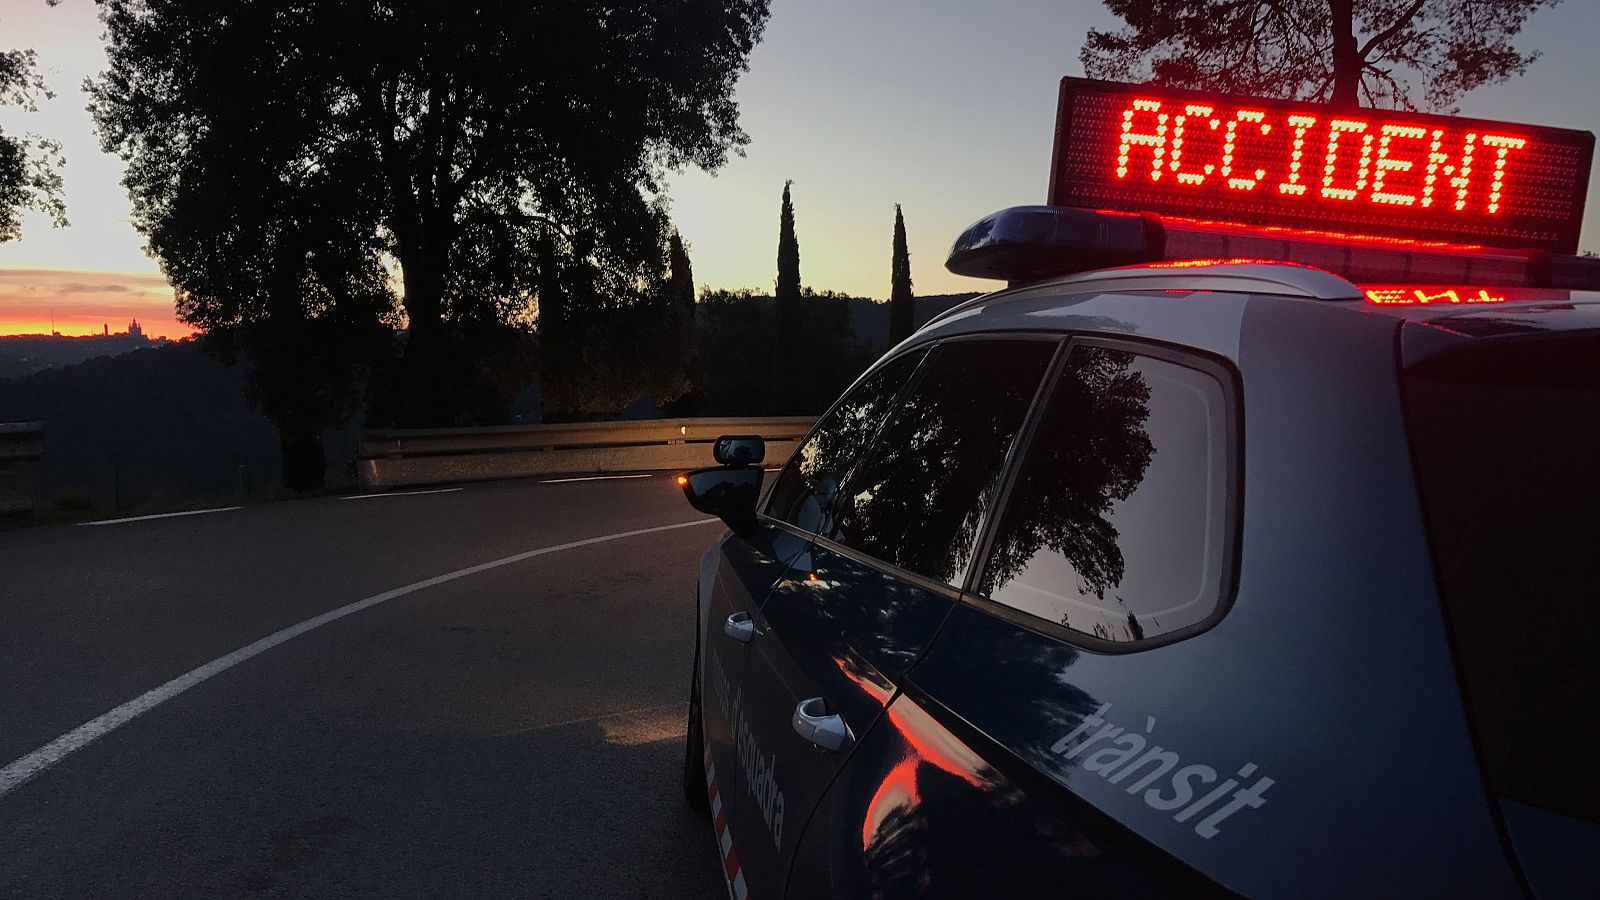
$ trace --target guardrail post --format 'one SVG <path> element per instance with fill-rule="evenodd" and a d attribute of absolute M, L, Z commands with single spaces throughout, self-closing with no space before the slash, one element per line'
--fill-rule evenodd
<path fill-rule="evenodd" d="M 0 513 L 30 512 L 34 506 L 34 480 L 37 467 L 43 456 L 45 424 L 41 422 L 23 422 L 19 423 L 0 423 Z"/>

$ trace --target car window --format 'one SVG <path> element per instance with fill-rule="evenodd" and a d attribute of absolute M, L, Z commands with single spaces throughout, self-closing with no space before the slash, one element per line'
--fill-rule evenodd
<path fill-rule="evenodd" d="M 970 340 L 947 343 L 936 348 L 914 387 L 898 402 L 895 414 L 866 459 L 850 478 L 828 538 L 930 579 L 959 584 L 972 557 L 982 518 L 990 505 L 1008 450 L 1021 427 L 1059 342 L 1034 340 Z"/>
<path fill-rule="evenodd" d="M 1077 345 L 1072 349 L 1024 457 L 985 564 L 978 590 L 991 600 L 1111 643 L 1140 641 L 1201 623 L 1217 608 L 1222 594 L 1229 471 L 1227 408 L 1223 386 L 1210 374 L 1165 360 L 1101 346 Z"/>
<path fill-rule="evenodd" d="M 909 380 L 927 351 L 920 349 L 902 355 L 882 365 L 857 385 L 823 419 L 787 464 L 775 483 L 768 500 L 766 514 L 813 533 L 822 527 L 848 467 L 868 444 L 881 426 L 901 389 Z"/>

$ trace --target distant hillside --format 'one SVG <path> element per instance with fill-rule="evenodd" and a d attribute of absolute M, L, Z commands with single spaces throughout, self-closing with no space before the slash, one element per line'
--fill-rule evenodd
<path fill-rule="evenodd" d="M 149 339 L 142 334 L 120 334 L 81 336 L 41 335 L 22 335 L 0 336 L 0 378 L 14 378 L 49 369 L 64 367 L 102 356 L 115 356 L 136 350 L 162 346 L 166 341 Z"/>
<path fill-rule="evenodd" d="M 852 305 L 852 322 L 857 342 L 863 346 L 886 350 L 888 345 L 889 314 L 887 302 L 867 300 L 853 300 Z M 958 304 L 979 295 L 973 293 L 920 296 L 915 298 L 915 325 L 919 327 L 936 315 Z"/>
<path fill-rule="evenodd" d="M 276 434 L 269 422 L 244 405 L 241 368 L 227 369 L 200 353 L 190 341 L 146 349 L 0 381 L 0 421 L 45 420 L 46 448 L 35 496 L 44 502 L 65 491 L 84 492 L 108 509 L 119 491 L 122 508 L 135 506 L 156 497 L 177 501 L 223 496 L 238 492 L 240 465 L 246 465 L 255 490 L 278 484 L 280 464 Z"/>

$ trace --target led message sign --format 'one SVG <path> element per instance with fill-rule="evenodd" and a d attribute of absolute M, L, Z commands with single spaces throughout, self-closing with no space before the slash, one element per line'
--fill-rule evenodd
<path fill-rule="evenodd" d="M 1068 78 L 1062 80 L 1049 199 L 1050 205 L 1158 213 L 1217 221 L 1575 254 L 1594 147 L 1594 136 L 1587 132 L 1394 111 L 1338 108 L 1318 104 L 1267 100 Z"/>

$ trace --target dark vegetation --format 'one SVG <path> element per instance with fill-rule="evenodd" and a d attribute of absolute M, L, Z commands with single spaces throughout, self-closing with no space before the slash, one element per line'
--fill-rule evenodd
<path fill-rule="evenodd" d="M 188 341 L 98 359 L 13 379 L 0 379 L 0 421 L 46 421 L 45 451 L 33 493 L 40 505 L 128 510 L 142 506 L 242 495 L 242 476 L 248 476 L 252 494 L 278 485 L 278 444 L 272 423 L 247 407 L 243 399 L 244 373 L 240 368 L 226 368 L 200 351 L 194 342 Z"/>
<path fill-rule="evenodd" d="M 18 377 L 49 369 L 71 365 L 101 356 L 115 356 L 135 350 L 150 348 L 159 344 L 141 335 L 116 334 L 112 335 L 73 336 L 27 335 L 0 336 L 0 379 Z"/>
<path fill-rule="evenodd" d="M 1453 112 L 1461 95 L 1478 87 L 1501 82 L 1523 73 L 1539 54 L 1520 50 L 1513 44 L 1528 16 L 1561 0 L 1186 0 L 1106 0 L 1107 9 L 1127 24 L 1118 30 L 1091 29 L 1079 55 L 1088 76 L 1098 78 L 1217 90 L 1248 95 L 1326 101 L 1338 104 Z"/>
<path fill-rule="evenodd" d="M 904 219 L 900 205 L 896 203 L 892 247 L 891 276 L 891 290 L 889 302 L 889 340 L 891 344 L 896 344 L 910 336 L 915 329 L 915 316 L 910 263 Z"/>

